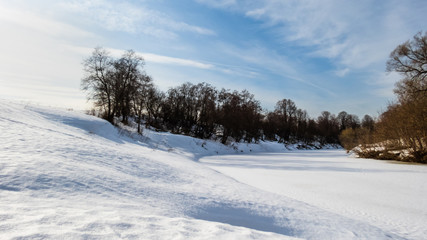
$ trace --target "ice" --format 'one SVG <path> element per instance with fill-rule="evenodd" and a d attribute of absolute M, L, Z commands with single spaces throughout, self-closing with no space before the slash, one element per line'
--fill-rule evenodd
<path fill-rule="evenodd" d="M 374 160 L 349 158 L 343 150 L 317 150 L 315 151 L 295 151 L 283 153 L 265 153 L 246 155 L 233 155 L 205 157 L 199 160 L 212 168 L 232 177 L 238 181 L 266 191 L 295 199 L 340 215 L 359 220 L 409 239 L 423 239 L 427 234 L 427 166 L 417 165 L 400 164 Z"/>

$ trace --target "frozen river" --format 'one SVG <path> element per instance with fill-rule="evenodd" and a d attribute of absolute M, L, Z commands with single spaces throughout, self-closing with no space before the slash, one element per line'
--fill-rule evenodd
<path fill-rule="evenodd" d="M 371 224 L 387 231 L 392 232 L 410 239 L 424 239 L 427 235 L 427 165 L 416 165 L 400 164 L 374 160 L 351 158 L 343 150 L 322 150 L 320 151 L 295 151 L 283 153 L 271 153 L 244 155 L 225 155 L 202 158 L 200 161 L 206 165 L 245 184 L 267 191 L 295 199 L 331 212 Z"/>

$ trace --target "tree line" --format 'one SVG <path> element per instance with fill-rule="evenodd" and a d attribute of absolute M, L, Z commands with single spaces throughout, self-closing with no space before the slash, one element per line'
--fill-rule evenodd
<path fill-rule="evenodd" d="M 206 82 L 197 84 L 187 83 L 171 88 L 165 92 L 159 90 L 144 70 L 144 60 L 132 50 L 125 51 L 121 57 L 117 58 L 112 57 L 107 50 L 99 47 L 94 49 L 91 56 L 83 60 L 83 64 L 85 75 L 82 80 L 82 88 L 88 92 L 88 98 L 92 100 L 99 111 L 101 117 L 114 124 L 116 119 L 126 124 L 132 119 L 137 123 L 139 133 L 142 132 L 141 124 L 160 130 L 192 136 L 203 139 L 217 139 L 225 144 L 232 142 L 257 142 L 261 140 L 278 141 L 284 143 L 302 143 L 309 145 L 315 142 L 322 144 L 339 144 L 339 134 L 344 128 L 360 126 L 360 122 L 357 116 L 342 112 L 336 116 L 327 111 L 323 111 L 317 118 L 310 118 L 305 110 L 299 109 L 291 99 L 285 99 L 278 101 L 273 111 L 267 111 L 261 107 L 260 102 L 247 90 L 239 91 L 223 89 L 219 90 Z"/>
<path fill-rule="evenodd" d="M 232 142 L 257 142 L 261 140 L 269 140 L 284 143 L 302 143 L 309 146 L 315 143 L 326 144 L 340 144 L 348 150 L 354 150 L 362 157 L 423 162 L 427 163 L 427 86 L 426 82 L 427 70 L 427 35 L 420 32 L 413 39 L 398 46 L 390 55 L 387 65 L 387 71 L 400 73 L 404 77 L 396 84 L 395 91 L 398 100 L 389 104 L 386 109 L 376 120 L 366 114 L 361 121 L 356 115 L 343 111 L 336 115 L 324 110 L 317 118 L 310 118 L 305 110 L 299 109 L 291 99 L 283 99 L 277 102 L 273 111 L 262 109 L 258 100 L 247 90 L 239 91 L 223 89 L 218 89 L 207 83 L 192 84 L 186 83 L 171 88 L 165 92 L 158 89 L 144 70 L 144 59 L 131 50 L 124 52 L 120 58 L 112 57 L 107 50 L 99 47 L 94 49 L 91 56 L 85 59 L 83 63 L 85 75 L 82 81 L 82 86 L 99 111 L 101 117 L 114 124 L 118 120 L 126 124 L 132 119 L 137 123 L 139 133 L 142 132 L 141 124 L 163 131 L 187 135 L 203 139 L 216 139 L 225 144 Z"/>
<path fill-rule="evenodd" d="M 387 65 L 387 71 L 400 73 L 403 78 L 397 82 L 394 91 L 397 97 L 396 101 L 388 104 L 387 109 L 382 113 L 374 124 L 372 128 L 364 126 L 360 128 L 350 129 L 343 131 L 340 137 L 341 143 L 349 150 L 359 145 L 357 150 L 358 154 L 363 157 L 382 159 L 391 159 L 427 163 L 427 33 L 418 32 L 413 38 L 398 46 L 391 53 Z"/>

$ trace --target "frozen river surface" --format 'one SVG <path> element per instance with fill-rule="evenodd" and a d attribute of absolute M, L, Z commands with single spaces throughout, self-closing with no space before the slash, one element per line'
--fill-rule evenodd
<path fill-rule="evenodd" d="M 285 196 L 323 209 L 350 218 L 365 222 L 378 227 L 386 231 L 395 233 L 410 239 L 424 239 L 427 235 L 427 166 L 400 164 L 374 160 L 351 158 L 342 150 L 323 150 L 321 151 L 297 151 L 282 153 L 239 155 L 225 155 L 202 158 L 200 161 L 212 168 L 241 182 L 260 189 Z"/>

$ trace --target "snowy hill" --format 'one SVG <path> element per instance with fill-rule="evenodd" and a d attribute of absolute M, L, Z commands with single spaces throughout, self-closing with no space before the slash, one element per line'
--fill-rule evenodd
<path fill-rule="evenodd" d="M 148 239 L 288 239 L 297 238 L 320 239 L 405 239 L 362 221 L 352 219 L 293 199 L 242 183 L 217 171 L 198 161 L 203 156 L 241 152 L 283 151 L 283 146 L 278 144 L 242 145 L 235 149 L 226 147 L 214 142 L 198 140 L 190 137 L 147 131 L 143 137 L 121 132 L 103 120 L 77 112 L 31 106 L 0 100 L 0 239 L 20 238 L 31 239 Z"/>

